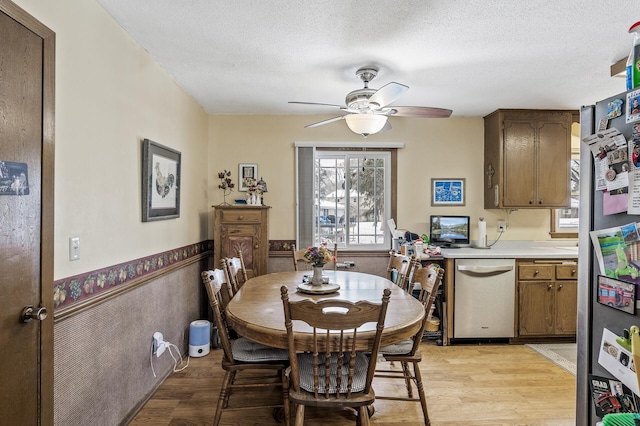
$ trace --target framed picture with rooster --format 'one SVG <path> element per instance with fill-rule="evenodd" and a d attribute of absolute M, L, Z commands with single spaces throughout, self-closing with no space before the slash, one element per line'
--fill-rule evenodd
<path fill-rule="evenodd" d="M 181 156 L 180 152 L 145 138 L 142 144 L 142 221 L 144 222 L 176 218 L 180 217 L 180 178 Z"/>

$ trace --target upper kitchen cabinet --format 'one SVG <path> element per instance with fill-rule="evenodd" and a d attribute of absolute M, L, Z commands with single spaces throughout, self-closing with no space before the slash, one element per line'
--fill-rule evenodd
<path fill-rule="evenodd" d="M 568 207 L 570 203 L 570 168 L 571 124 L 576 111 L 552 110 L 522 110 L 500 109 L 484 117 L 485 140 L 484 161 L 484 209 L 503 208 L 553 208 Z"/>

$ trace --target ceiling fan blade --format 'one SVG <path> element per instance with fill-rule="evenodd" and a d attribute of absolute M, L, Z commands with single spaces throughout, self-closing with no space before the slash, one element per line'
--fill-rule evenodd
<path fill-rule="evenodd" d="M 290 101 L 287 103 L 293 104 L 297 104 L 323 106 L 335 107 L 338 108 L 342 109 L 345 107 L 338 105 L 321 103 L 307 102 L 305 102 Z"/>
<path fill-rule="evenodd" d="M 378 107 L 372 109 L 378 109 L 386 106 L 394 102 L 402 96 L 409 88 L 408 86 L 400 84 L 395 82 L 392 82 L 385 85 L 376 91 L 369 99 L 369 103 L 378 105 Z"/>
<path fill-rule="evenodd" d="M 392 129 L 392 127 L 389 121 L 388 119 L 384 126 L 378 133 L 388 131 Z"/>
<path fill-rule="evenodd" d="M 451 116 L 452 110 L 441 108 L 429 107 L 397 106 L 393 106 L 395 107 L 390 107 L 388 112 L 385 112 L 386 115 L 393 116 L 417 117 L 428 118 L 447 118 Z"/>
<path fill-rule="evenodd" d="M 305 126 L 305 128 L 310 128 L 319 126 L 327 124 L 344 119 L 344 116 L 340 116 L 336 117 L 318 122 Z"/>

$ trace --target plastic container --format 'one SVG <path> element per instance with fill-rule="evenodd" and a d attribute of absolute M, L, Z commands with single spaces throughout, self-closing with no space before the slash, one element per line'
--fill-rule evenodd
<path fill-rule="evenodd" d="M 632 25 L 629 29 L 629 33 L 634 34 L 633 45 L 627 61 L 626 68 L 627 86 L 627 90 L 631 90 L 640 87 L 640 21 Z"/>

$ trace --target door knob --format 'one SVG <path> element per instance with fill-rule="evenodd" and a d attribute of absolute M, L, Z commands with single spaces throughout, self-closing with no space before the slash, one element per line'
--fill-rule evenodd
<path fill-rule="evenodd" d="M 27 323 L 34 319 L 42 321 L 47 317 L 47 311 L 45 307 L 41 307 L 34 310 L 33 306 L 28 306 L 23 309 L 21 318 L 23 322 Z"/>

